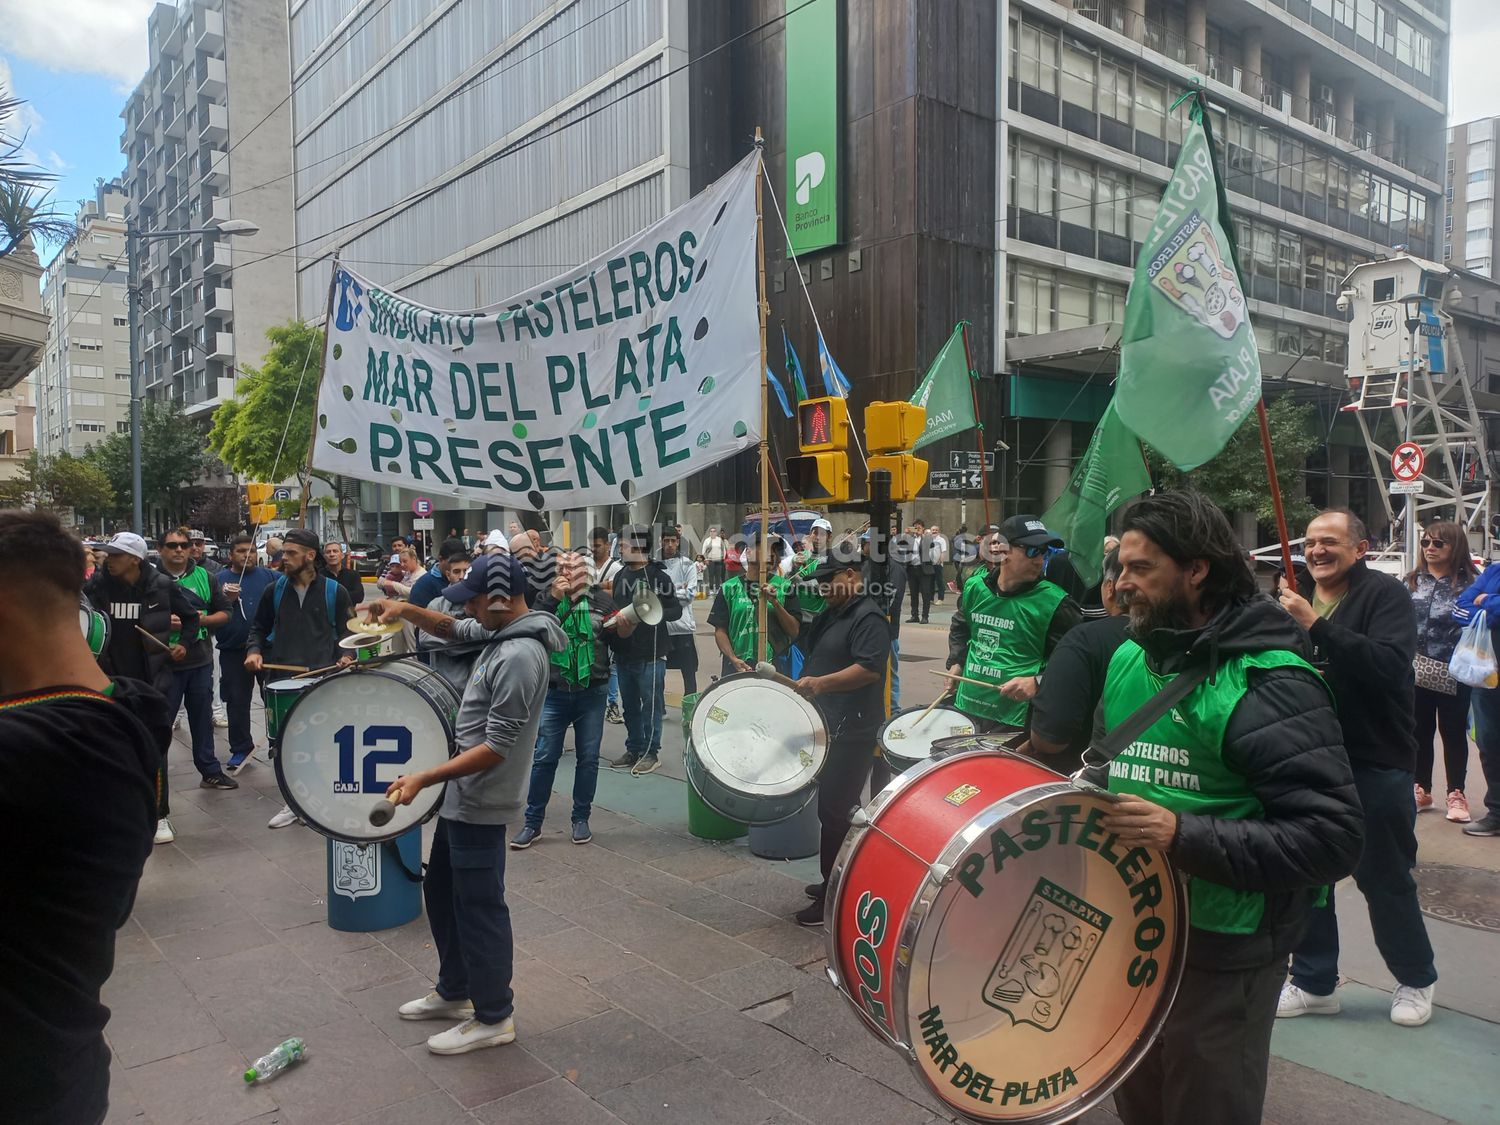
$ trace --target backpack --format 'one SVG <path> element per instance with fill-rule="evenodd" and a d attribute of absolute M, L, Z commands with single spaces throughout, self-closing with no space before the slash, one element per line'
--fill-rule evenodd
<path fill-rule="evenodd" d="M 288 581 L 286 575 L 279 575 L 273 587 L 273 627 L 266 637 L 266 644 L 275 645 L 275 623 L 279 621 L 279 614 L 283 597 Z M 337 631 L 338 627 L 336 620 L 336 598 L 340 587 L 337 583 L 323 575 L 325 583 L 325 592 L 326 610 L 330 625 Z"/>

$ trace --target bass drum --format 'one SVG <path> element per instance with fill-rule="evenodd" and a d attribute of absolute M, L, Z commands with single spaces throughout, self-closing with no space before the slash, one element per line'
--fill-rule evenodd
<path fill-rule="evenodd" d="M 112 631 L 112 621 L 109 615 L 97 610 L 84 597 L 80 596 L 79 617 L 81 631 L 93 655 L 98 658 L 108 646 Z"/>
<path fill-rule="evenodd" d="M 1009 752 L 977 750 L 922 763 L 899 777 L 858 814 L 831 874 L 828 892 L 828 974 L 874 1035 L 906 1056 L 931 1091 L 951 1110 L 977 1122 L 1053 1123 L 1071 1120 L 1103 1101 L 1140 1061 L 1163 1024 L 1182 976 L 1188 929 L 1185 890 L 1165 853 L 1124 842 L 1100 826 L 1110 798 Z"/>
<path fill-rule="evenodd" d="M 701 695 L 695 706 L 685 760 L 687 778 L 703 801 L 724 817 L 751 825 L 774 824 L 796 815 L 816 796 L 817 781 L 828 758 L 828 731 L 819 708 L 783 684 L 750 672 L 723 677 Z"/>
<path fill-rule="evenodd" d="M 411 659 L 400 659 L 373 665 L 356 665 L 322 679 L 298 695 L 282 725 L 275 767 L 277 781 L 288 806 L 314 830 L 335 839 L 362 845 L 392 839 L 433 816 L 440 806 L 446 786 L 427 787 L 408 805 L 397 805 L 392 820 L 377 828 L 370 823 L 370 811 L 382 800 L 390 784 L 400 776 L 435 767 L 453 755 L 455 721 L 461 698 L 442 676 Z"/>
<path fill-rule="evenodd" d="M 934 756 L 934 744 L 943 739 L 975 735 L 973 720 L 952 706 L 939 705 L 931 708 L 924 706 L 909 708 L 892 715 L 879 729 L 877 740 L 883 755 L 893 772 L 902 772 Z"/>

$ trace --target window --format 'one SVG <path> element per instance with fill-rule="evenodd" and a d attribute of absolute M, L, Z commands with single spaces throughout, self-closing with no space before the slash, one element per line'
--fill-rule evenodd
<path fill-rule="evenodd" d="M 1101 58 L 1099 68 L 1098 110 L 1103 115 L 1127 125 L 1131 122 L 1131 107 L 1133 100 L 1133 70 L 1127 65 L 1114 63 Z"/>
<path fill-rule="evenodd" d="M 129 371 L 115 371 L 115 378 L 118 380 L 127 380 L 131 377 Z"/>
<path fill-rule="evenodd" d="M 1022 84 L 1032 86 L 1050 94 L 1056 94 L 1058 89 L 1058 36 L 1031 23 L 1023 23 L 1020 27 L 1017 54 L 1017 78 Z"/>
<path fill-rule="evenodd" d="M 1471 144 L 1468 150 L 1467 164 L 1470 169 L 1477 170 L 1493 168 L 1494 160 L 1494 149 L 1492 140 L 1486 140 L 1476 144 Z"/>
<path fill-rule="evenodd" d="M 1134 242 L 1147 242 L 1157 211 L 1161 186 L 1150 181 L 1134 180 L 1131 213 L 1131 237 Z"/>
<path fill-rule="evenodd" d="M 1127 296 L 1127 286 L 1100 281 L 1096 290 L 1096 302 L 1095 323 L 1123 323 Z"/>
<path fill-rule="evenodd" d="M 1059 218 L 1064 222 L 1083 227 L 1093 227 L 1091 208 L 1094 185 L 1093 168 L 1091 164 L 1080 162 L 1064 157 L 1061 162 L 1061 173 L 1059 181 Z"/>
<path fill-rule="evenodd" d="M 1488 182 L 1493 179 L 1493 170 L 1488 168 L 1483 168 L 1470 171 L 1467 177 L 1467 183 L 1474 184 Z"/>
<path fill-rule="evenodd" d="M 1136 129 L 1147 135 L 1160 139 L 1165 139 L 1165 126 L 1166 90 L 1163 85 L 1139 75 L 1136 81 Z"/>
<path fill-rule="evenodd" d="M 98 379 L 103 378 L 103 367 L 99 365 L 74 363 L 69 363 L 67 367 L 69 375 L 73 378 L 85 378 Z"/>
<path fill-rule="evenodd" d="M 71 342 L 72 347 L 80 351 L 92 351 L 96 352 L 104 350 L 102 341 L 96 338 L 73 338 Z"/>
<path fill-rule="evenodd" d="M 1334 208 L 1349 209 L 1350 174 L 1348 166 L 1339 161 L 1330 159 L 1328 163 L 1328 206 Z"/>
<path fill-rule="evenodd" d="M 71 323 L 86 325 L 97 325 L 101 324 L 101 316 L 98 312 L 80 311 L 72 315 Z"/>
<path fill-rule="evenodd" d="M 1092 320 L 1091 312 L 1092 284 L 1088 279 L 1080 275 L 1060 274 L 1056 283 L 1057 301 L 1057 328 L 1060 330 L 1087 326 Z"/>
<path fill-rule="evenodd" d="M 1128 176 L 1108 169 L 1100 168 L 1096 182 L 1097 189 L 1095 219 L 1096 227 L 1102 232 L 1128 238 L 1130 184 Z"/>
<path fill-rule="evenodd" d="M 72 427 L 74 431 L 85 433 L 104 433 L 106 428 L 103 424 L 87 423 L 77 423 Z"/>
<path fill-rule="evenodd" d="M 1303 288 L 1320 294 L 1324 290 L 1325 262 L 1325 249 L 1324 244 L 1307 238 L 1304 242 Z"/>
<path fill-rule="evenodd" d="M 1055 302 L 1051 272 L 1041 268 L 1018 263 L 1014 282 L 1009 289 L 1012 295 L 1011 330 L 1016 335 L 1028 335 L 1051 331 Z"/>
<path fill-rule="evenodd" d="M 1321 201 L 1325 200 L 1327 193 L 1328 174 L 1327 161 L 1323 156 L 1309 155 L 1303 167 L 1304 189 L 1309 199 Z"/>
<path fill-rule="evenodd" d="M 126 421 L 117 421 L 116 426 L 116 433 L 127 434 L 130 432 L 130 424 L 128 420 Z"/>
<path fill-rule="evenodd" d="M 1278 275 L 1276 236 L 1273 229 L 1261 223 L 1257 223 L 1250 229 L 1252 270 L 1254 276 L 1265 278 L 1274 282 Z"/>
<path fill-rule="evenodd" d="M 115 316 L 113 319 L 113 325 L 116 327 L 123 328 L 128 327 L 128 317 Z"/>
<path fill-rule="evenodd" d="M 1056 170 L 1052 152 L 1018 142 L 1016 157 L 1014 191 L 1015 206 L 1023 210 L 1050 216 L 1055 213 Z"/>
<path fill-rule="evenodd" d="M 77 405 L 98 407 L 104 405 L 104 398 L 101 393 L 91 392 L 81 392 L 75 394 L 75 402 Z"/>
<path fill-rule="evenodd" d="M 1466 229 L 1471 230 L 1490 225 L 1493 212 L 1493 200 L 1483 200 L 1469 205 L 1466 215 Z M 1446 228 L 1452 230 L 1452 215 L 1445 220 Z"/>
<path fill-rule="evenodd" d="M 1096 84 L 1096 56 L 1089 48 L 1069 38 L 1063 43 L 1061 72 L 1062 76 L 1061 94 L 1064 101 L 1092 111 L 1095 107 L 1094 94 Z"/>

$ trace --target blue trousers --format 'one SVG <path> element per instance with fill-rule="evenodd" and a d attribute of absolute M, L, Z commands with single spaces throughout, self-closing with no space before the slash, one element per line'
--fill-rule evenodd
<path fill-rule="evenodd" d="M 534 754 L 525 820 L 530 828 L 541 829 L 568 728 L 574 728 L 576 761 L 571 822 L 589 821 L 597 783 L 607 690 L 607 684 L 600 682 L 574 692 L 552 687 L 547 694 Z"/>
<path fill-rule="evenodd" d="M 168 713 L 175 716 L 179 708 L 185 703 L 189 726 L 194 764 L 202 776 L 206 778 L 222 772 L 215 752 L 212 716 L 213 698 L 213 668 L 211 663 L 201 667 L 182 670 L 174 669 L 167 695 Z"/>
<path fill-rule="evenodd" d="M 1487 816 L 1500 819 L 1500 688 L 1487 689 L 1474 689 L 1472 693 L 1472 710 L 1475 723 L 1476 740 L 1480 754 L 1481 766 L 1487 788 L 1485 803 Z"/>
<path fill-rule="evenodd" d="M 424 884 L 424 898 L 430 927 L 441 962 L 435 991 L 446 1000 L 471 999 L 478 1021 L 496 1025 L 514 1011 L 512 984 L 514 952 L 510 913 L 504 897 L 505 826 L 473 824 L 438 817 Z"/>
<path fill-rule="evenodd" d="M 1410 771 L 1353 763 L 1353 773 L 1364 814 L 1365 832 L 1363 850 L 1353 878 L 1366 900 L 1375 942 L 1388 969 L 1400 984 L 1422 989 L 1437 980 L 1433 952 L 1417 900 L 1416 884 L 1411 872 L 1416 860 L 1414 778 Z M 1330 996 L 1336 988 L 1339 942 L 1332 887 L 1325 906 L 1313 909 L 1308 928 L 1292 959 L 1291 981 L 1313 995 Z"/>
<path fill-rule="evenodd" d="M 618 670 L 626 730 L 626 752 L 633 758 L 658 754 L 660 750 L 664 711 L 665 659 L 659 659 L 638 664 L 618 663 Z"/>

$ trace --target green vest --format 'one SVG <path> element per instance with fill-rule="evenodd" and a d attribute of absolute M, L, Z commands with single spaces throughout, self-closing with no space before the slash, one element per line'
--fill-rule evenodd
<path fill-rule="evenodd" d="M 203 614 L 208 614 L 211 601 L 211 579 L 206 569 L 196 563 L 191 570 L 178 577 L 169 575 L 175 581 L 192 591 L 201 601 L 204 607 Z M 206 627 L 200 626 L 194 641 L 200 641 L 207 637 L 208 631 Z M 172 630 L 169 637 L 169 644 L 177 644 L 180 640 L 180 631 Z"/>
<path fill-rule="evenodd" d="M 757 629 L 757 601 L 751 597 L 742 575 L 728 579 L 721 588 L 729 614 L 728 631 L 732 648 L 738 658 L 753 664 L 759 661 L 775 661 L 774 647 L 768 638 L 763 646 L 763 656 L 751 656 L 756 650 L 755 636 Z M 784 607 L 791 586 L 790 579 L 776 574 L 767 581 Z M 771 612 L 768 606 L 768 634 L 774 626 L 770 618 Z"/>
<path fill-rule="evenodd" d="M 797 572 L 796 576 L 799 582 L 797 592 L 799 603 L 803 611 L 803 621 L 810 621 L 826 609 L 826 600 L 819 592 L 819 584 L 811 581 L 809 577 L 816 568 L 825 560 L 821 557 L 811 556 Z"/>
<path fill-rule="evenodd" d="M 1035 675 L 1043 669 L 1046 638 L 1054 612 L 1067 595 L 1063 589 L 1043 579 L 1023 594 L 1007 596 L 998 595 L 986 581 L 985 572 L 975 574 L 964 586 L 959 603 L 969 622 L 969 638 L 963 676 L 998 685 L 1018 676 Z M 955 705 L 966 714 L 991 720 L 1016 728 L 1025 727 L 1030 703 L 1008 699 L 991 689 L 960 682 Z"/>
<path fill-rule="evenodd" d="M 1227 767 L 1222 758 L 1223 737 L 1229 718 L 1247 690 L 1249 669 L 1304 668 L 1316 675 L 1310 664 L 1287 650 L 1234 655 L 1218 667 L 1213 677 L 1203 682 L 1110 762 L 1109 790 L 1133 794 L 1177 812 L 1212 816 L 1224 819 L 1260 819 L 1265 811 L 1243 776 Z M 1194 877 L 1190 881 L 1190 924 L 1206 931 L 1237 934 L 1254 933 L 1260 926 L 1266 903 L 1262 893 L 1237 890 Z M 1105 727 L 1112 730 L 1169 681 L 1148 668 L 1143 648 L 1129 639 L 1115 653 L 1109 666 L 1103 697 Z"/>

